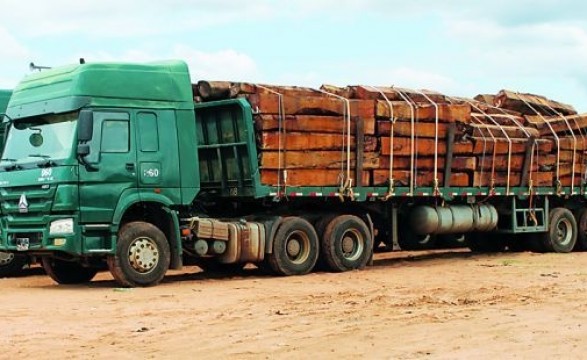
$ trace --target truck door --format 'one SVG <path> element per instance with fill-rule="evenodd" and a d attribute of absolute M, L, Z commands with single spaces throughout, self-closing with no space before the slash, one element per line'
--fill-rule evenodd
<path fill-rule="evenodd" d="M 110 223 L 120 197 L 124 192 L 137 187 L 136 143 L 129 112 L 121 111 L 94 111 L 93 137 L 90 143 L 90 153 L 86 159 L 94 169 L 87 169 L 83 166 L 79 167 L 80 189 L 79 187 L 81 222 L 86 223 Z"/>

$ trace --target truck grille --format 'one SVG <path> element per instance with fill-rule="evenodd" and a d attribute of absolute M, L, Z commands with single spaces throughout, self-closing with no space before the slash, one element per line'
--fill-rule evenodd
<path fill-rule="evenodd" d="M 48 214 L 51 208 L 57 186 L 45 185 L 38 186 L 12 187 L 1 188 L 0 191 L 1 206 L 2 214 L 10 218 L 18 219 L 19 218 L 24 218 L 41 214 Z"/>

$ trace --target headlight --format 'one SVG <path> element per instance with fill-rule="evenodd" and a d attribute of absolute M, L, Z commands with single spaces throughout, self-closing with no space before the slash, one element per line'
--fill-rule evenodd
<path fill-rule="evenodd" d="M 54 235 L 59 234 L 63 235 L 66 234 L 73 234 L 74 232 L 74 225 L 73 218 L 68 218 L 66 219 L 62 219 L 51 222 L 50 227 L 50 235 Z"/>

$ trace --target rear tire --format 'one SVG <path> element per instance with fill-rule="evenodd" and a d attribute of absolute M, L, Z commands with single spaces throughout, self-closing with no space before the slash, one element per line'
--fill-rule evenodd
<path fill-rule="evenodd" d="M 0 252 L 0 277 L 7 277 L 14 276 L 20 274 L 23 268 L 28 262 L 28 257 L 25 255 L 13 253 L 4 252 Z"/>
<path fill-rule="evenodd" d="M 323 234 L 321 246 L 321 254 L 323 259 L 330 270 L 338 272 L 364 268 L 370 260 L 373 249 L 373 244 L 372 237 L 368 228 L 364 221 L 356 216 L 348 215 L 343 215 L 335 218 L 326 226 Z"/>
<path fill-rule="evenodd" d="M 280 224 L 273 240 L 273 250 L 271 254 L 268 254 L 267 260 L 272 270 L 279 275 L 301 275 L 309 273 L 315 267 L 318 257 L 318 249 L 319 245 L 317 233 L 312 225 L 306 220 L 299 217 L 288 217 Z"/>
<path fill-rule="evenodd" d="M 53 280 L 59 284 L 78 284 L 90 282 L 98 272 L 98 269 L 89 267 L 83 267 L 80 263 L 76 262 L 65 261 L 60 259 L 48 257 L 43 257 L 41 260 L 43 269 Z"/>
<path fill-rule="evenodd" d="M 142 287 L 153 286 L 159 283 L 163 278 L 169 268 L 170 262 L 170 248 L 167 239 L 161 230 L 155 226 L 149 223 L 137 221 L 125 224 L 120 230 L 116 250 L 116 254 L 108 257 L 108 266 L 110 271 L 117 282 L 123 286 L 130 287 Z"/>
<path fill-rule="evenodd" d="M 577 251 L 587 251 L 587 208 L 580 208 L 575 214 L 577 225 L 577 238 L 574 250 Z"/>
<path fill-rule="evenodd" d="M 539 252 L 569 253 L 573 250 L 577 241 L 577 224 L 575 218 L 570 210 L 560 207 L 551 210 L 549 216 L 549 228 L 547 232 L 543 233 L 534 234 L 532 241 L 535 249 Z"/>

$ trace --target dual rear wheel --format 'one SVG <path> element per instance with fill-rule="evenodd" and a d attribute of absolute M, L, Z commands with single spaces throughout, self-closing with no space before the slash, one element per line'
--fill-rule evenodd
<path fill-rule="evenodd" d="M 308 221 L 300 217 L 289 217 L 283 220 L 278 229 L 274 238 L 273 251 L 268 256 L 267 261 L 271 269 L 276 273 L 282 275 L 302 275 L 312 271 L 320 258 L 321 265 L 329 270 L 339 272 L 362 268 L 366 266 L 372 256 L 373 243 L 371 232 L 363 220 L 356 216 L 350 215 L 327 215 L 316 223 L 315 227 Z"/>

